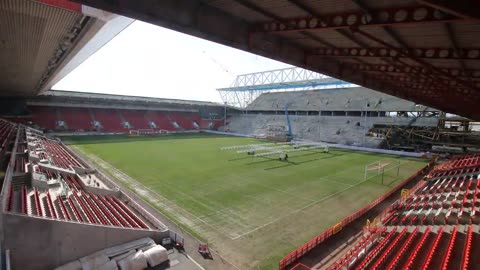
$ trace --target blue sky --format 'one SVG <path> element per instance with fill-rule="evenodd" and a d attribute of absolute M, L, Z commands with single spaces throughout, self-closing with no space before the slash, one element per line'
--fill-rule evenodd
<path fill-rule="evenodd" d="M 237 75 L 247 73 L 289 67 L 289 65 L 215 43 L 142 22 L 136 21 L 59 82 L 52 88 L 58 90 L 65 90 L 168 98 L 187 99 L 209 101 L 222 101 L 215 88 L 228 87 Z"/>

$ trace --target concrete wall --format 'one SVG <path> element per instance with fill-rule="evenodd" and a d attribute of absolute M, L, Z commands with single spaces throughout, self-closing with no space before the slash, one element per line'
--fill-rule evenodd
<path fill-rule="evenodd" d="M 306 116 L 292 115 L 290 118 L 292 128 L 292 132 L 295 138 L 300 139 L 305 139 L 315 141 L 321 141 L 333 143 L 338 143 L 348 145 L 361 145 L 369 147 L 377 147 L 382 139 L 364 136 L 373 125 L 372 119 L 369 118 L 365 127 L 365 118 L 361 117 L 329 116 Z M 231 132 L 236 133 L 258 135 L 266 134 L 269 125 L 287 125 L 285 115 L 265 115 L 257 114 L 255 115 L 238 115 L 231 118 L 227 127 Z"/>
<path fill-rule="evenodd" d="M 135 240 L 145 237 L 149 237 L 158 242 L 163 238 L 169 237 L 169 231 L 156 231 L 109 227 L 103 226 L 61 221 L 7 213 L 3 213 L 4 242 L 4 248 L 11 250 L 12 269 L 33 270 L 53 269 L 55 267 L 105 248 Z"/>
<path fill-rule="evenodd" d="M 83 189 L 87 191 L 87 192 L 91 192 L 98 195 L 106 195 L 118 197 L 121 193 L 119 189 L 107 189 L 94 187 L 86 185 L 85 185 L 83 181 L 79 181 L 79 182 Z"/>
<path fill-rule="evenodd" d="M 408 125 L 412 118 L 373 117 L 349 116 L 323 116 L 313 115 L 309 116 L 303 115 L 291 115 L 290 118 L 293 134 L 296 138 L 316 141 L 320 141 L 350 145 L 373 147 L 377 147 L 382 140 L 381 138 L 370 137 L 365 135 L 375 124 L 383 124 Z M 227 128 L 233 133 L 256 135 L 266 134 L 269 125 L 287 125 L 285 115 L 251 114 L 241 114 L 230 118 Z M 436 126 L 438 122 L 438 118 L 418 118 L 413 126 Z"/>

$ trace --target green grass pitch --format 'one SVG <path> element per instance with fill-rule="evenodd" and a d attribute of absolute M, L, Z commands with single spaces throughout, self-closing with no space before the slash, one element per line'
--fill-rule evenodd
<path fill-rule="evenodd" d="M 67 140 L 72 147 L 91 157 L 97 157 L 133 178 L 156 195 L 138 194 L 187 230 L 203 239 L 228 260 L 241 269 L 277 269 L 278 261 L 286 254 L 343 218 L 359 209 L 425 165 L 427 160 L 415 159 L 330 148 L 330 153 L 324 153 L 320 150 L 290 153 L 288 163 L 273 158 L 255 158 L 246 154 L 237 154 L 233 151 L 219 151 L 221 146 L 260 143 L 253 139 L 196 134 L 130 138 L 126 136 L 74 137 Z M 396 177 L 396 172 L 386 172 L 383 186 L 379 177 L 364 180 L 365 165 L 380 160 L 393 163 L 400 159 L 400 177 Z M 122 183 L 138 193 L 138 186 L 130 183 Z"/>

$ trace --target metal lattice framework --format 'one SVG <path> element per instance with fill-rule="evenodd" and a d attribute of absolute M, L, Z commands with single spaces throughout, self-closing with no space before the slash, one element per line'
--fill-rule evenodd
<path fill-rule="evenodd" d="M 142 0 L 132 1 L 76 0 L 81 3 L 156 24 L 300 67 L 394 96 L 468 118 L 480 120 L 478 105 L 480 98 L 480 50 L 478 40 L 480 33 L 480 1 L 470 0 L 390 0 L 331 0 L 313 1 L 295 0 L 273 1 L 235 0 L 196 1 L 191 0 L 159 1 Z M 256 93 L 249 90 L 244 93 L 237 91 L 230 98 L 238 101 L 251 100 Z"/>
<path fill-rule="evenodd" d="M 217 89 L 224 103 L 228 105 L 235 106 L 242 108 L 246 107 L 262 93 L 276 91 L 287 91 L 324 89 L 344 87 L 352 87 L 357 85 L 349 83 L 314 72 L 296 67 L 238 75 L 230 87 Z"/>

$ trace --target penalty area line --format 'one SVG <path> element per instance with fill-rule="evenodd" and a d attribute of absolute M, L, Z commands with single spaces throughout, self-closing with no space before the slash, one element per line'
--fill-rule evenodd
<path fill-rule="evenodd" d="M 252 233 L 258 230 L 268 226 L 282 219 L 304 210 L 312 206 L 331 198 L 348 190 L 359 185 L 368 181 L 370 180 L 368 179 L 366 180 L 365 180 L 350 186 L 344 189 L 329 195 L 318 200 L 308 204 L 303 207 L 293 211 L 283 216 L 277 218 L 271 221 L 257 227 L 240 235 L 233 238 L 232 239 L 232 240 L 236 240 L 242 237 Z"/>

